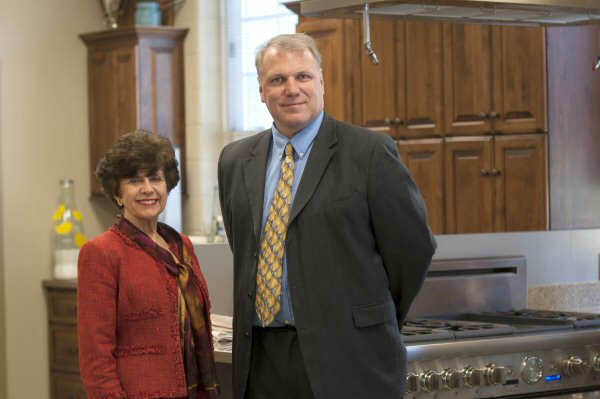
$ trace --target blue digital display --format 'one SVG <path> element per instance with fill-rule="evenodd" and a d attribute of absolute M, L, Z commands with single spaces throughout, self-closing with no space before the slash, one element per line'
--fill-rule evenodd
<path fill-rule="evenodd" d="M 549 375 L 545 377 L 546 382 L 557 381 L 561 380 L 562 377 L 561 374 L 558 374 L 554 375 Z"/>

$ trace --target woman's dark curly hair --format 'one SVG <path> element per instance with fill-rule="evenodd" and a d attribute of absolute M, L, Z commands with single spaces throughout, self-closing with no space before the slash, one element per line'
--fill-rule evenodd
<path fill-rule="evenodd" d="M 178 164 L 173 147 L 169 139 L 158 134 L 143 130 L 137 130 L 122 135 L 116 140 L 97 166 L 95 174 L 101 184 L 103 193 L 108 196 L 116 205 L 115 196 L 120 196 L 120 178 L 131 178 L 137 175 L 140 170 L 147 170 L 149 174 L 153 174 L 160 170 L 164 172 L 168 193 L 178 184 L 180 178 L 178 168 Z"/>

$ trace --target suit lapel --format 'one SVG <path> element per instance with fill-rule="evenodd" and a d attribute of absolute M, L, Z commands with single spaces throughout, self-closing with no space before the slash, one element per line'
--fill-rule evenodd
<path fill-rule="evenodd" d="M 262 225 L 262 219 L 264 196 L 265 182 L 265 178 L 268 156 L 272 137 L 270 129 L 259 134 L 258 140 L 254 144 L 249 151 L 249 157 L 242 160 L 243 170 L 243 179 L 246 191 L 252 212 L 255 240 L 259 242 Z"/>
<path fill-rule="evenodd" d="M 312 196 L 318 183 L 322 176 L 332 156 L 335 152 L 335 146 L 337 139 L 334 119 L 325 113 L 321 126 L 313 144 L 306 167 L 303 173 L 292 207 L 289 223 L 290 224 L 306 205 Z"/>

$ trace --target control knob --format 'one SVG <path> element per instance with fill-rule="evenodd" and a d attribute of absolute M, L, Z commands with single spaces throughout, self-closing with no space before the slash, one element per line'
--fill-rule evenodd
<path fill-rule="evenodd" d="M 571 356 L 562 362 L 562 369 L 564 373 L 569 376 L 576 376 L 585 374 L 590 368 L 590 364 L 577 356 Z"/>
<path fill-rule="evenodd" d="M 534 384 L 539 382 L 543 376 L 544 371 L 544 367 L 542 359 L 535 356 L 527 356 L 523 361 L 521 365 L 521 369 L 520 374 L 524 381 L 528 384 Z"/>
<path fill-rule="evenodd" d="M 506 380 L 505 375 L 505 371 L 504 367 L 492 363 L 485 366 L 484 371 L 485 383 L 491 385 L 504 384 Z"/>
<path fill-rule="evenodd" d="M 600 372 L 600 354 L 596 354 L 593 359 L 592 363 L 593 371 L 597 373 Z"/>
<path fill-rule="evenodd" d="M 483 370 L 481 369 L 475 368 L 471 366 L 467 366 L 462 370 L 464 386 L 467 387 L 473 387 L 483 385 Z"/>
<path fill-rule="evenodd" d="M 448 368 L 441 372 L 441 384 L 443 389 L 452 390 L 450 389 L 460 388 L 462 385 L 462 379 L 463 377 L 462 372 L 452 368 Z"/>
<path fill-rule="evenodd" d="M 408 373 L 406 379 L 406 392 L 408 393 L 412 393 L 419 392 L 419 377 L 417 374 L 413 373 Z"/>
<path fill-rule="evenodd" d="M 419 378 L 420 380 L 420 385 L 424 392 L 430 392 L 434 390 L 440 390 L 440 374 L 435 372 L 431 370 L 426 370 L 421 373 Z"/>

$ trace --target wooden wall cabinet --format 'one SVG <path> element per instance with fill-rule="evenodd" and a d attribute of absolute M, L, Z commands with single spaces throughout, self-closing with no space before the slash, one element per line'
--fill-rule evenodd
<path fill-rule="evenodd" d="M 300 23 L 297 30 L 313 36 L 323 54 L 324 78 L 333 82 L 326 90 L 326 111 L 334 110 L 334 117 L 388 134 L 396 139 L 401 156 L 420 188 L 428 208 L 430 225 L 435 234 L 544 230 L 548 228 L 547 200 L 547 112 L 545 30 L 541 28 L 405 21 L 371 17 L 371 41 L 380 61 L 380 65 L 372 65 L 362 46 L 362 26 L 336 20 L 310 20 L 310 24 Z M 327 106 L 328 96 L 328 92 L 335 96 L 335 104 Z M 328 64 L 334 65 L 335 69 L 325 70 Z"/>
<path fill-rule="evenodd" d="M 49 354 L 51 399 L 83 399 L 87 398 L 81 379 L 79 369 L 79 357 L 77 327 L 77 303 L 76 280 L 45 280 L 43 284 L 47 301 L 49 340 Z"/>
<path fill-rule="evenodd" d="M 428 211 L 429 223 L 434 234 L 442 234 L 446 231 L 445 224 L 446 215 L 445 207 L 444 150 L 445 143 L 443 139 L 439 138 L 432 138 L 430 139 L 420 139 L 398 140 L 397 145 L 403 161 L 410 171 L 424 198 Z"/>
<path fill-rule="evenodd" d="M 359 60 L 357 55 L 360 51 L 359 34 L 360 26 L 357 20 L 320 19 L 302 18 L 296 30 L 310 35 L 316 42 L 322 57 L 322 66 L 325 89 L 324 104 L 325 110 L 335 118 L 352 123 L 356 123 L 354 111 L 353 99 L 359 94 L 355 91 L 359 82 L 359 76 L 355 73 L 359 66 Z"/>
<path fill-rule="evenodd" d="M 401 22 L 390 20 L 373 18 L 371 24 L 371 40 L 380 61 L 379 65 L 373 65 L 365 51 L 360 51 L 361 65 L 360 73 L 362 91 L 358 106 L 359 124 L 385 132 L 395 138 L 442 137 L 444 133 L 443 104 L 443 31 L 441 23 L 423 22 Z"/>
<path fill-rule="evenodd" d="M 463 24 L 444 24 L 445 113 L 446 123 L 445 134 L 450 135 L 478 135 L 495 132 L 518 133 L 547 132 L 545 32 L 543 28 L 518 27 Z"/>
<path fill-rule="evenodd" d="M 185 121 L 184 98 L 183 41 L 187 33 L 187 29 L 162 26 L 156 27 L 129 27 L 79 35 L 87 47 L 91 189 L 92 194 L 101 194 L 100 185 L 94 175 L 97 164 L 115 139 L 124 133 L 137 129 L 144 129 L 162 134 L 170 138 L 173 144 L 179 146 L 183 157 L 185 153 Z"/>
<path fill-rule="evenodd" d="M 451 234 L 466 233 L 546 230 L 548 226 L 547 193 L 547 134 L 536 134 L 497 136 L 447 138 L 445 143 L 446 199 L 446 232 Z"/>

